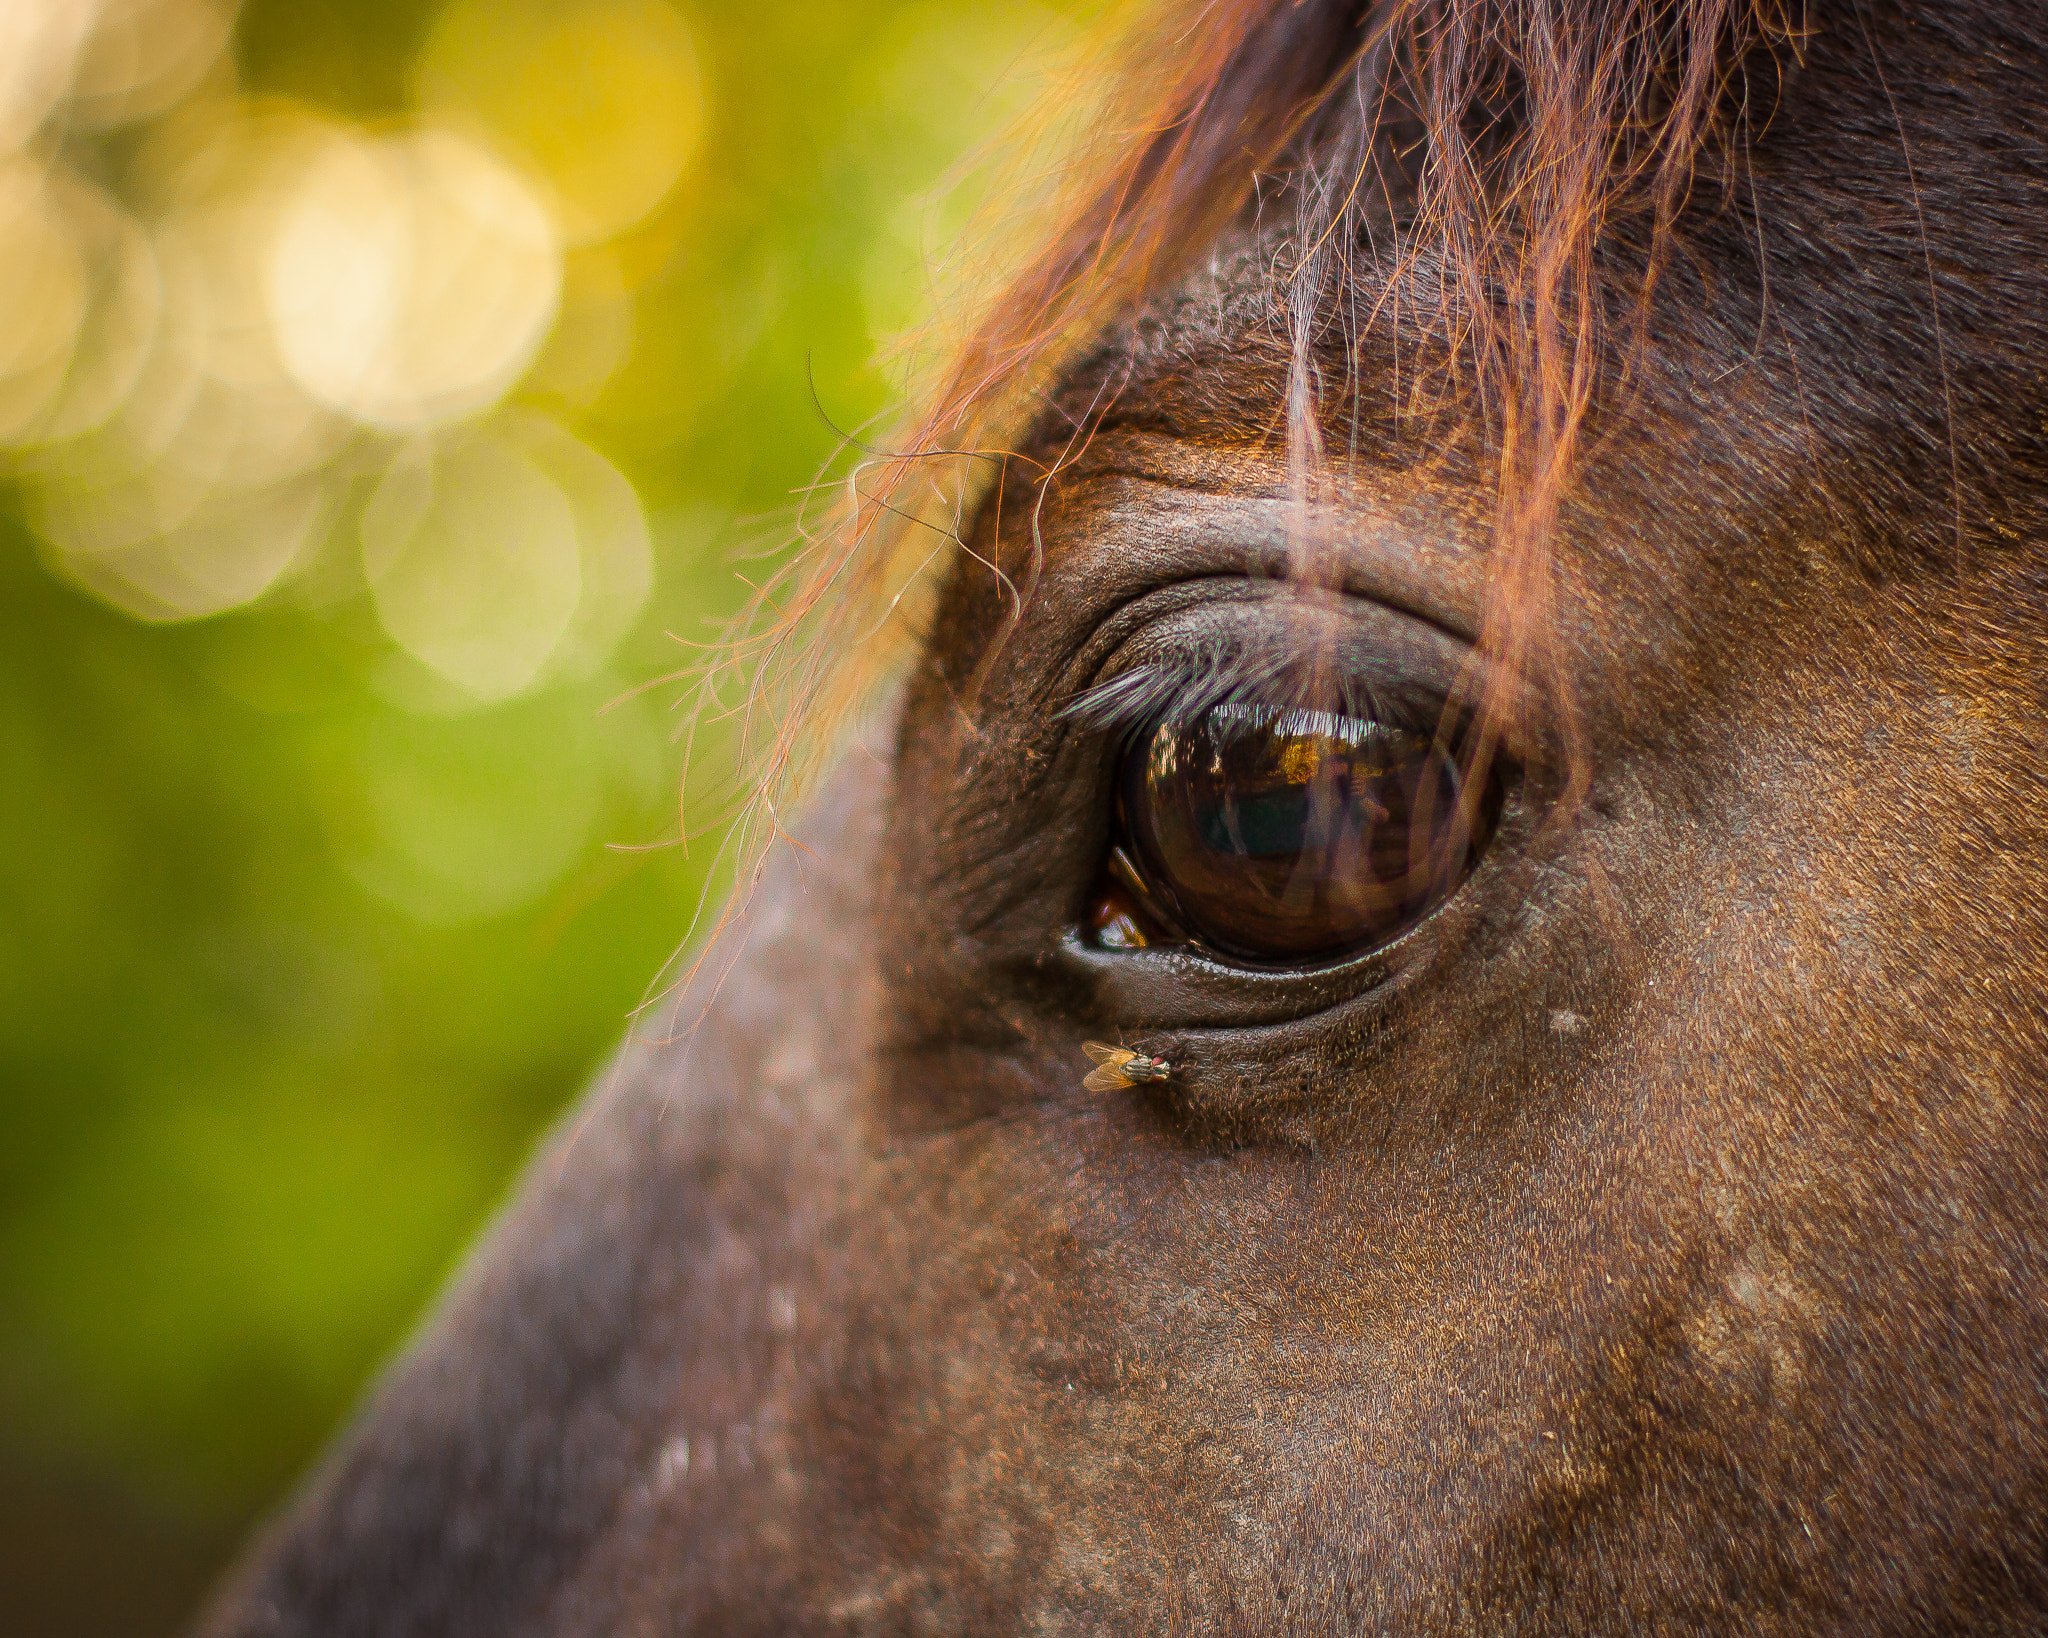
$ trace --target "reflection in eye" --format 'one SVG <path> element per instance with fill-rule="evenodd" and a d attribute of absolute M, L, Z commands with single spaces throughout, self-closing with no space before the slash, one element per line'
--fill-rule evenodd
<path fill-rule="evenodd" d="M 1354 951 L 1389 941 L 1443 900 L 1463 876 L 1483 835 L 1492 803 L 1472 799 L 1448 750 L 1403 727 L 1335 712 L 1226 702 L 1191 717 L 1167 716 L 1136 738 L 1127 750 L 1119 778 L 1122 861 L 1165 918 L 1220 950 L 1262 961 L 1293 961 Z M 1120 936 L 1101 940 L 1112 948 L 1145 942 Z"/>
<path fill-rule="evenodd" d="M 1140 896 L 1113 879 L 1099 885 L 1088 918 L 1088 929 L 1094 944 L 1103 949 L 1133 949 L 1145 947 L 1154 941 L 1147 930 L 1145 914 L 1140 902 Z"/>

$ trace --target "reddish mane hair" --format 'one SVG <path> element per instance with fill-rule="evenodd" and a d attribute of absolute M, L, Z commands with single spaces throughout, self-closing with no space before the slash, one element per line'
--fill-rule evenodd
<path fill-rule="evenodd" d="M 1147 8 L 1117 63 L 1103 112 L 1041 218 L 1020 271 L 997 287 L 878 453 L 841 485 L 830 516 L 752 606 L 706 682 L 745 678 L 744 788 L 755 800 L 738 847 L 754 863 L 876 679 L 890 675 L 907 622 L 901 604 L 935 558 L 959 543 L 992 469 L 1026 441 L 1048 389 L 1080 349 L 1174 283 L 1223 234 L 1283 197 L 1300 249 L 1287 289 L 1295 367 L 1285 409 L 1295 471 L 1310 475 L 1323 457 L 1306 356 L 1317 315 L 1355 278 L 1354 253 L 1367 216 L 1396 220 L 1403 268 L 1431 267 L 1445 297 L 1428 341 L 1432 402 L 1483 416 L 1497 469 L 1494 593 L 1483 641 L 1500 676 L 1543 679 L 1540 636 L 1552 594 L 1549 540 L 1601 384 L 1626 377 L 1631 314 L 1641 318 L 1707 155 L 1730 177 L 1751 105 L 1747 73 L 1759 47 L 1798 43 L 1798 20 L 1774 0 L 1163 0 Z"/>

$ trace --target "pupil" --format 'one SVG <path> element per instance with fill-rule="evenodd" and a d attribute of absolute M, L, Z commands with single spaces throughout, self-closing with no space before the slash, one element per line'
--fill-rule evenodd
<path fill-rule="evenodd" d="M 1136 862 L 1156 892 L 1196 935 L 1226 951 L 1268 959 L 1325 955 L 1385 942 L 1417 920 L 1454 887 L 1466 867 L 1472 840 L 1457 765 L 1427 739 L 1392 725 L 1325 711 L 1221 705 L 1190 721 L 1163 721 L 1131 749 L 1124 766 L 1122 796 L 1125 824 Z"/>

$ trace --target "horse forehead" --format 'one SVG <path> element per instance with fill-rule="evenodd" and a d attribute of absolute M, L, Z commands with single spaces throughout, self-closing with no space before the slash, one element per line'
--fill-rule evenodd
<path fill-rule="evenodd" d="M 1462 438 L 1430 440 L 1431 418 L 1400 414 L 1384 386 L 1398 379 L 1413 340 L 1432 333 L 1440 281 L 1433 256 L 1407 271 L 1399 332 L 1358 320 L 1322 325 L 1310 364 L 1326 414 L 1348 422 L 1341 461 L 1325 463 L 1316 480 L 1317 500 L 1305 515 L 1290 452 L 1286 402 L 1296 357 L 1288 313 L 1290 268 L 1300 252 L 1288 229 L 1271 227 L 1232 233 L 1166 293 L 1113 327 L 1058 379 L 1025 454 L 1065 492 L 1138 528 L 1201 529 L 1204 511 L 1243 510 L 1231 526 L 1246 539 L 1272 527 L 1299 545 L 1302 530 L 1354 544 L 1374 520 L 1404 541 L 1384 540 L 1376 556 L 1412 557 L 1423 542 L 1441 556 L 1483 558 L 1492 541 L 1488 518 L 1493 475 L 1481 451 Z M 1386 283 L 1386 274 L 1368 269 L 1353 274 L 1347 305 L 1370 306 Z M 999 508 L 993 523 L 1021 528 L 1028 512 Z"/>
<path fill-rule="evenodd" d="M 1201 430 L 1242 442 L 1274 441 L 1293 355 L 1286 314 L 1287 266 L 1296 252 L 1291 237 L 1279 228 L 1234 234 L 1139 313 L 1117 323 L 1066 372 L 1056 387 L 1040 436 L 1055 447 L 1075 429 L 1122 424 Z"/>
<path fill-rule="evenodd" d="M 1143 308 L 1114 324 L 1055 381 L 1025 453 L 1044 467 L 1079 475 L 1126 458 L 1119 433 L 1180 443 L 1215 464 L 1236 461 L 1227 474 L 1190 468 L 1190 483 L 1227 482 L 1235 493 L 1295 493 L 1289 465 L 1289 395 L 1303 379 L 1325 430 L 1323 482 L 1402 475 L 1417 477 L 1437 496 L 1476 503 L 1492 495 L 1499 474 L 1486 454 L 1488 418 L 1447 344 L 1468 326 L 1443 250 L 1383 227 L 1378 240 L 1356 248 L 1313 315 L 1294 314 L 1301 246 L 1291 226 L 1275 223 L 1236 231 Z M 1694 268 L 1717 264 L 1717 296 L 1660 302 L 1644 339 L 1657 362 L 1656 378 L 1634 381 L 1622 421 L 1658 422 L 1656 436 L 1628 440 L 1635 463 L 1682 457 L 1668 433 L 1689 437 L 1702 416 L 1694 388 L 1708 382 L 1713 399 L 1737 401 L 1745 417 L 1776 425 L 1802 413 L 1799 399 L 1772 374 L 1735 374 L 1756 345 L 1749 299 L 1751 243 L 1688 245 Z M 1808 392 L 1839 363 L 1823 357 L 1802 360 Z"/>
<path fill-rule="evenodd" d="M 2043 49 L 2037 32 L 2022 55 L 1987 48 L 1973 30 L 2010 47 L 2011 7 L 1956 7 L 1952 33 L 1913 36 L 1907 52 L 1887 21 L 1859 25 L 1877 34 L 1787 65 L 1770 117 L 1748 143 L 1740 198 L 1702 186 L 1681 229 L 1681 254 L 1663 269 L 1653 321 L 1639 337 L 1648 367 L 1631 376 L 1628 404 L 1672 432 L 1734 409 L 1754 448 L 1781 441 L 1788 425 L 1830 444 L 1856 440 L 1874 368 L 1890 373 L 1882 423 L 1967 414 L 1949 379 L 1969 363 L 2005 360 L 2038 329 L 2038 251 L 2048 215 L 2023 181 L 2042 152 L 2040 79 L 2020 66 Z M 1302 252 L 1284 190 L 1134 315 L 1114 325 L 1055 384 L 1034 453 L 1061 449 L 1107 422 L 1156 426 L 1206 439 L 1281 447 L 1290 369 L 1298 360 L 1290 300 Z M 1403 417 L 1391 413 L 1404 388 L 1411 407 L 1429 397 L 1431 355 L 1467 325 L 1457 268 L 1415 231 L 1381 220 L 1350 250 L 1326 308 L 1309 326 L 1311 382 L 1329 414 L 1363 420 L 1350 430 L 1353 454 L 1397 453 Z M 2010 166 L 1985 166 L 1984 143 L 2016 154 Z M 1930 81 L 1968 100 L 1946 107 L 1929 94 Z M 1878 55 L 1890 61 L 1883 80 L 1865 70 Z M 1934 291 L 1937 269 L 1945 269 L 1953 289 Z"/>

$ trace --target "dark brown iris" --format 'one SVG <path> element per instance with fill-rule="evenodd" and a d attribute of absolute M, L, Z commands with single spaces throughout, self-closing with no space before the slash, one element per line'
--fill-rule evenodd
<path fill-rule="evenodd" d="M 1457 885 L 1474 851 L 1476 819 L 1454 760 L 1441 746 L 1404 728 L 1333 712 L 1224 704 L 1188 720 L 1163 722 L 1132 745 L 1123 762 L 1120 795 L 1125 847 L 1142 882 L 1189 934 L 1226 952 L 1270 963 L 1324 957 L 1385 943 L 1414 923 Z"/>

